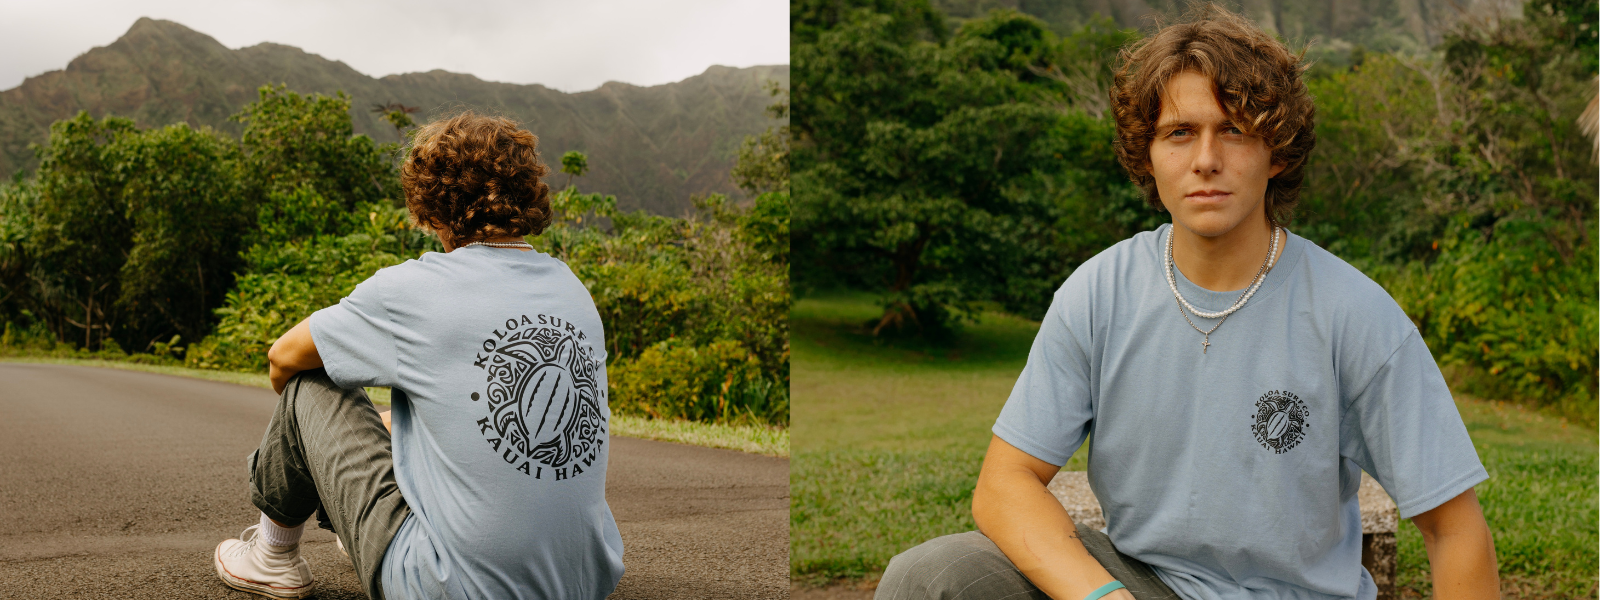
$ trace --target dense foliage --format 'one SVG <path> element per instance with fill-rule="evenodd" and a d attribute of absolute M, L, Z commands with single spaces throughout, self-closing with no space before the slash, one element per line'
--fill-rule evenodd
<path fill-rule="evenodd" d="M 1591 140 L 1580 133 L 1577 118 L 1593 95 L 1596 70 L 1595 3 L 1543 0 L 1525 5 L 1525 18 L 1486 25 L 1465 24 L 1447 38 L 1436 56 L 1369 55 L 1343 70 L 1325 71 L 1311 81 L 1319 110 L 1319 146 L 1311 163 L 1297 231 L 1364 269 L 1388 290 L 1414 320 L 1443 366 L 1455 367 L 1461 384 L 1491 397 L 1515 397 L 1560 407 L 1560 412 L 1593 423 L 1596 417 L 1597 290 L 1595 230 L 1597 177 Z"/>
<path fill-rule="evenodd" d="M 696 200 L 701 212 L 687 220 L 616 211 L 614 198 L 577 194 L 570 189 L 553 198 L 561 219 L 532 243 L 568 263 L 589 288 L 606 327 L 613 409 L 658 417 L 787 423 L 789 368 L 788 317 L 788 195 L 781 193 L 761 194 L 750 207 L 736 207 L 720 196 Z M 587 213 L 589 219 L 609 218 L 613 230 L 578 226 Z"/>
<path fill-rule="evenodd" d="M 796 8 L 797 15 L 818 14 L 835 21 L 794 25 L 817 33 L 796 39 L 793 125 L 797 137 L 791 164 L 797 196 L 795 242 L 802 250 L 795 277 L 802 286 L 853 285 L 882 290 L 885 310 L 874 331 L 906 329 L 940 332 L 974 312 L 977 301 L 995 300 L 1022 314 L 1043 314 L 1051 290 L 1073 267 L 1137 222 L 1138 195 L 1118 172 L 1112 151 L 1110 122 L 1091 114 L 1095 101 L 1084 91 L 1082 65 L 1109 65 L 1109 57 L 1130 35 L 1095 24 L 1064 43 L 1034 18 L 1003 10 L 967 24 L 947 38 L 924 18 L 925 5 L 912 2 L 895 14 L 863 9 L 828 12 L 829 5 Z M 1062 72 L 1062 64 L 1075 65 L 1073 73 Z"/>
<path fill-rule="evenodd" d="M 858 2 L 804 0 L 793 5 L 794 73 L 795 284 L 800 291 L 841 286 L 876 291 L 885 310 L 870 328 L 880 334 L 896 325 L 938 337 L 970 317 L 977 302 L 992 301 L 1023 317 L 1041 315 L 1054 289 L 1081 262 L 1116 241 L 1165 221 L 1167 215 L 1145 208 L 1110 151 L 1113 127 L 1103 111 L 1115 49 L 1138 35 L 1101 19 L 1058 37 L 1040 20 L 1004 9 L 962 20 L 953 32 L 925 0 Z M 1595 0 L 1538 0 L 1525 5 L 1521 19 L 1463 19 L 1436 50 L 1393 55 L 1352 49 L 1335 61 L 1318 62 L 1307 75 L 1318 106 L 1318 146 L 1309 164 L 1302 205 L 1291 228 L 1361 268 L 1387 288 L 1417 324 L 1438 358 L 1468 388 L 1488 395 L 1528 399 L 1592 423 L 1596 396 L 1596 172 L 1592 147 L 1575 122 L 1595 90 Z"/>
<path fill-rule="evenodd" d="M 318 309 L 335 303 L 378 270 L 440 248 L 436 239 L 413 227 L 402 204 L 394 147 L 353 133 L 349 97 L 296 94 L 268 86 L 234 118 L 244 124 L 241 138 L 181 126 L 139 131 L 128 119 L 79 116 L 56 124 L 36 175 L 0 187 L 0 317 L 6 324 L 0 341 L 6 348 L 119 358 L 182 363 L 199 368 L 263 370 L 267 351 L 279 335 Z M 606 327 L 613 409 L 656 417 L 780 424 L 788 421 L 788 194 L 771 190 L 744 206 L 717 195 L 697 200 L 699 213 L 683 220 L 617 211 L 615 197 L 579 193 L 570 185 L 552 200 L 562 218 L 531 242 L 567 263 L 591 291 Z M 568 175 L 583 176 L 589 162 L 578 152 L 561 160 Z M 767 158 L 761 147 L 747 153 L 751 160 Z"/>
<path fill-rule="evenodd" d="M 249 231 L 249 207 L 234 174 L 241 159 L 237 146 L 214 131 L 179 125 L 140 132 L 130 120 L 112 117 L 97 121 L 81 114 L 53 125 L 50 145 L 41 152 L 41 166 L 34 180 L 18 180 L 0 193 L 0 285 L 5 290 L 0 310 L 58 339 L 80 342 L 87 347 L 113 346 L 144 350 L 179 335 L 192 340 L 210 330 L 211 311 L 231 286 L 240 261 L 238 254 Z"/>

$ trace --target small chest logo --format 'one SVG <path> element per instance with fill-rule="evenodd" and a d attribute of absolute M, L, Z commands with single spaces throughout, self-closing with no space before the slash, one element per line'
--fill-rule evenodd
<path fill-rule="evenodd" d="M 1251 429 L 1257 442 L 1264 448 L 1271 450 L 1276 454 L 1282 454 L 1296 447 L 1302 440 L 1308 427 L 1309 411 L 1305 403 L 1293 393 L 1275 390 L 1267 393 L 1256 401 L 1256 411 L 1251 418 L 1252 422 Z"/>
<path fill-rule="evenodd" d="M 564 480 L 582 475 L 595 461 L 607 428 L 604 410 L 605 391 L 598 381 L 601 365 L 582 330 L 560 318 L 542 315 L 509 319 L 481 344 L 482 351 L 474 357 L 474 365 L 486 371 L 486 383 L 482 393 L 471 392 L 471 401 L 484 400 L 485 416 L 476 422 L 486 441 L 512 469 L 537 479 Z"/>

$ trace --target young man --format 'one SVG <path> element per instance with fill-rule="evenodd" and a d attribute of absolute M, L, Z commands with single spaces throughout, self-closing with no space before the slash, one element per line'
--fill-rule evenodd
<path fill-rule="evenodd" d="M 972 502 L 979 531 L 934 539 L 892 559 L 876 598 L 1232 599 L 1237 598 L 1373 598 L 1377 587 L 1360 564 L 1361 530 L 1357 492 L 1361 470 L 1373 474 L 1424 535 L 1438 598 L 1499 598 L 1494 548 L 1472 488 L 1487 478 L 1437 367 L 1411 321 L 1382 289 L 1349 265 L 1281 227 L 1297 198 L 1303 166 L 1314 144 L 1312 102 L 1300 77 L 1299 58 L 1241 18 L 1209 6 L 1184 23 L 1166 28 L 1125 52 L 1113 94 L 1119 158 L 1154 206 L 1170 212 L 1174 224 L 1124 240 L 1079 267 L 1056 294 L 1014 391 L 998 419 Z M 1104 533 L 1075 526 L 1045 485 L 1090 435 L 1089 479 L 1107 519 Z"/>
<path fill-rule="evenodd" d="M 317 312 L 277 340 L 269 354 L 273 387 L 283 395 L 261 445 L 249 458 L 252 500 L 262 513 L 259 524 L 218 546 L 213 559 L 219 576 L 231 587 L 271 597 L 296 599 L 313 593 L 315 580 L 297 549 L 301 531 L 321 503 L 371 598 L 605 598 L 622 576 L 622 540 L 604 497 L 609 441 L 603 327 L 589 293 L 564 264 L 522 242 L 523 236 L 542 232 L 552 218 L 535 136 L 506 120 L 469 113 L 420 128 L 401 174 L 412 219 L 437 233 L 446 250 L 379 271 L 336 305 Z M 362 386 L 392 386 L 393 455 L 390 433 L 361 390 Z"/>

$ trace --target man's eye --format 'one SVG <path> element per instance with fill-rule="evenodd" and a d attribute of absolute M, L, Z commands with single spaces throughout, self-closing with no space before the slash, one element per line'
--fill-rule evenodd
<path fill-rule="evenodd" d="M 1238 127 L 1234 126 L 1230 126 L 1225 129 L 1225 133 L 1232 135 L 1242 135 L 1245 133 Z"/>

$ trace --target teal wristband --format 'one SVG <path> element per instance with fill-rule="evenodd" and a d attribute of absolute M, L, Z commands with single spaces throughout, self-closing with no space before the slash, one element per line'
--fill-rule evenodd
<path fill-rule="evenodd" d="M 1125 586 L 1119 581 L 1113 581 L 1102 586 L 1089 594 L 1083 600 L 1098 600 L 1104 596 L 1118 589 L 1125 589 Z"/>

